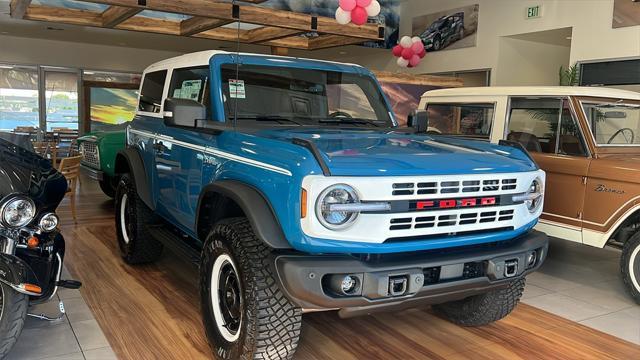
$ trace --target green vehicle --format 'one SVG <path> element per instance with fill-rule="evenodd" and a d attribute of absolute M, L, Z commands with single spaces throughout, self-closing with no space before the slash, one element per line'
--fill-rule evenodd
<path fill-rule="evenodd" d="M 90 133 L 79 138 L 78 141 L 80 152 L 83 157 L 81 168 L 83 172 L 93 179 L 99 182 L 101 190 L 108 196 L 114 198 L 118 180 L 115 173 L 115 160 L 117 152 L 125 147 L 126 139 L 126 130 L 119 130 L 115 131 Z"/>

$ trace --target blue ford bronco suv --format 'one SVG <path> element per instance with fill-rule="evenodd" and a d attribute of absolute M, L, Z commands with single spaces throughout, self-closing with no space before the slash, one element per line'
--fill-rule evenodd
<path fill-rule="evenodd" d="M 433 309 L 459 325 L 480 326 L 501 319 L 514 309 L 523 291 L 526 275 L 539 267 L 547 255 L 547 236 L 532 229 L 541 213 L 545 175 L 523 150 L 508 142 L 501 145 L 425 133 L 426 113 L 415 115 L 413 128 L 398 128 L 388 102 L 371 72 L 361 66 L 287 57 L 207 51 L 177 57 L 151 65 L 144 73 L 136 116 L 127 130 L 127 148 L 118 153 L 115 167 L 120 179 L 116 192 L 116 227 L 122 258 L 131 264 L 155 261 L 165 247 L 198 265 L 203 322 L 214 357 L 225 359 L 291 359 L 299 339 L 303 312 L 337 309 L 343 318 L 384 310 L 433 305 Z"/>

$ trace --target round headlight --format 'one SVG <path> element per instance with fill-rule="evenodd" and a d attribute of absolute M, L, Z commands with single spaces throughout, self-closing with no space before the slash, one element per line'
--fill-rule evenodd
<path fill-rule="evenodd" d="M 345 211 L 332 209 L 332 205 L 349 204 L 358 203 L 359 199 L 354 189 L 348 185 L 344 184 L 338 184 L 329 187 L 322 192 L 318 198 L 316 205 L 316 215 L 320 222 L 326 227 L 331 230 L 336 230 L 345 228 L 351 225 L 360 213 L 356 211 Z"/>
<path fill-rule="evenodd" d="M 56 214 L 52 213 L 48 213 L 41 217 L 41 218 L 39 222 L 39 226 L 41 230 L 45 232 L 49 232 L 55 229 L 59 223 L 59 219 Z"/>
<path fill-rule="evenodd" d="M 9 227 L 21 227 L 30 223 L 35 218 L 36 210 L 33 201 L 26 197 L 20 196 L 16 196 L 6 201 L 0 208 L 0 214 L 3 224 Z"/>
<path fill-rule="evenodd" d="M 530 213 L 533 213 L 537 211 L 542 203 L 543 197 L 543 187 L 542 182 L 540 178 L 535 178 L 532 182 L 529 188 L 528 193 L 529 196 L 525 203 Z"/>

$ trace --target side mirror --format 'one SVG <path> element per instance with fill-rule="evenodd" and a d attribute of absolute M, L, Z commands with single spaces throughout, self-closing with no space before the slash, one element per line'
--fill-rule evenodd
<path fill-rule="evenodd" d="M 166 126 L 187 127 L 193 128 L 196 127 L 197 120 L 201 120 L 206 118 L 206 107 L 199 102 L 189 99 L 167 98 L 164 103 L 164 122 Z"/>
<path fill-rule="evenodd" d="M 428 128 L 428 116 L 426 110 L 415 110 L 410 113 L 408 117 L 407 122 L 408 127 L 412 127 L 419 133 L 425 133 Z"/>

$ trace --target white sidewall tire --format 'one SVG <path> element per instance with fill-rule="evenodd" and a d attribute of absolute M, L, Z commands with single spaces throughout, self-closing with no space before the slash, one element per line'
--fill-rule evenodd
<path fill-rule="evenodd" d="M 126 192 L 122 195 L 122 196 L 120 204 L 120 225 L 121 229 L 120 230 L 122 234 L 123 240 L 125 244 L 129 244 L 130 240 L 129 235 L 127 230 L 126 219 L 126 213 L 128 202 L 128 196 Z"/>
<path fill-rule="evenodd" d="M 211 276 L 211 299 L 215 322 L 218 330 L 225 340 L 232 343 L 238 340 L 241 332 L 243 317 L 241 312 L 240 325 L 238 331 L 234 334 L 230 332 L 227 328 L 223 326 L 224 320 L 220 306 L 220 300 L 218 292 L 221 270 L 226 263 L 230 264 L 238 277 L 239 274 L 237 268 L 230 256 L 226 254 L 222 254 L 216 258 L 213 266 Z"/>
<path fill-rule="evenodd" d="M 640 292 L 640 279 L 639 281 L 640 274 L 636 274 L 634 270 L 635 262 L 639 260 L 638 259 L 640 254 L 640 245 L 639 243 L 632 252 L 630 257 L 629 260 L 628 269 L 631 281 L 636 290 L 636 291 Z"/>

